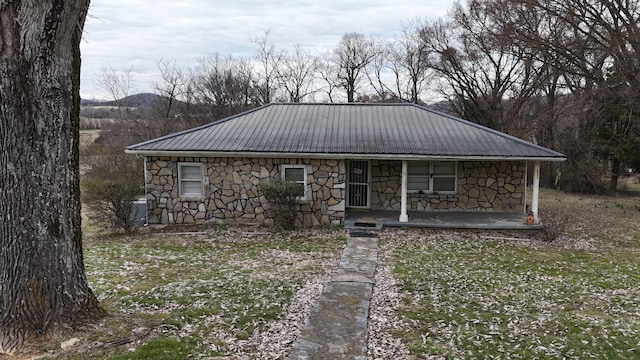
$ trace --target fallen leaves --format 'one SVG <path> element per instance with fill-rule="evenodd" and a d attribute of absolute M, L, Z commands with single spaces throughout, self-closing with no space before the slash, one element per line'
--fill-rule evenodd
<path fill-rule="evenodd" d="M 400 302 L 400 297 L 392 271 L 387 259 L 386 251 L 379 252 L 378 263 L 375 278 L 375 284 L 370 304 L 368 330 L 368 356 L 372 359 L 401 359 L 406 357 L 409 353 L 408 349 L 401 339 L 393 335 L 399 332 L 406 327 L 406 322 L 398 317 L 396 313 Z"/>
<path fill-rule="evenodd" d="M 603 251 L 591 252 L 570 250 L 556 244 L 509 242 L 481 239 L 475 233 L 387 230 L 382 235 L 385 253 L 391 257 L 402 300 L 397 311 L 406 328 L 398 334 L 414 354 L 452 358 L 470 357 L 507 359 L 545 357 L 586 358 L 594 356 L 621 357 L 620 349 L 638 351 L 637 340 L 640 336 L 640 312 L 636 309 L 640 296 L 640 263 L 631 255 Z M 582 345 L 586 340 L 590 347 Z"/>
<path fill-rule="evenodd" d="M 89 278 L 99 299 L 116 316 L 127 316 L 140 322 L 150 322 L 153 333 L 157 336 L 179 339 L 184 343 L 191 344 L 191 354 L 196 357 L 223 355 L 266 359 L 283 358 L 288 353 L 310 310 L 338 265 L 339 258 L 345 243 L 345 234 L 339 230 L 321 231 L 313 230 L 271 234 L 256 234 L 230 230 L 206 234 L 171 235 L 166 233 L 160 238 L 152 235 L 115 241 L 89 243 L 87 253 Z"/>
<path fill-rule="evenodd" d="M 386 229 L 381 232 L 379 258 L 369 316 L 368 357 L 372 359 L 517 358 L 636 358 L 640 349 L 640 262 L 640 223 L 637 219 L 639 199 L 580 198 L 543 190 L 542 209 L 550 208 L 548 216 L 556 216 L 553 242 L 540 241 L 530 235 L 520 239 L 510 234 L 487 233 L 484 238 L 475 233 L 410 229 Z M 136 329 L 148 329 L 144 336 L 108 351 L 136 355 L 166 339 L 169 347 L 181 344 L 181 351 L 193 358 L 224 357 L 236 359 L 285 359 L 323 289 L 336 270 L 345 242 L 345 232 L 339 229 L 319 228 L 281 233 L 249 232 L 239 229 L 217 229 L 209 233 L 146 235 L 89 239 L 85 241 L 86 268 L 93 291 L 111 315 L 98 328 L 80 337 L 61 354 L 49 349 L 51 357 L 72 355 L 75 350 L 83 358 L 105 358 L 105 344 L 118 344 L 136 333 Z"/>

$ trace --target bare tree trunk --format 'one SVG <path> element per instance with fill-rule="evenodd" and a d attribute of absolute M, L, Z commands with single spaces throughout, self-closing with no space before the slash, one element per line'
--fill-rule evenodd
<path fill-rule="evenodd" d="M 617 187 L 618 181 L 620 175 L 622 163 L 618 157 L 613 157 L 611 160 L 611 174 L 609 188 L 609 192 L 613 194 L 617 191 Z"/>
<path fill-rule="evenodd" d="M 49 1 L 34 2 L 22 1 L 0 1 L 0 143 L 2 150 L 0 157 L 0 280 L 0 353 L 14 351 L 26 340 L 92 321 L 100 315 L 100 307 L 87 282 L 83 261 L 80 222 L 80 200 L 78 167 L 80 40 L 89 0 Z"/>

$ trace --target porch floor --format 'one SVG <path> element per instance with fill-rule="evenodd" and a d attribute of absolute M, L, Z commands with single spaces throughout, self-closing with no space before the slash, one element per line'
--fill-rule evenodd
<path fill-rule="evenodd" d="M 543 228 L 541 224 L 531 225 L 526 224 L 526 214 L 520 213 L 478 212 L 423 211 L 408 211 L 409 222 L 399 222 L 400 210 L 363 210 L 347 209 L 344 222 L 345 228 L 349 229 L 358 228 L 366 228 L 379 229 L 383 227 L 414 227 L 460 229 L 508 230 L 534 230 Z"/>

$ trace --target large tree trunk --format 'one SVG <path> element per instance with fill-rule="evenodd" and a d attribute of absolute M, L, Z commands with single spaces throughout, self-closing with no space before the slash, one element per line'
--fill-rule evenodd
<path fill-rule="evenodd" d="M 12 1 L 0 1 L 0 143 L 2 151 L 0 161 L 0 353 L 15 351 L 24 341 L 95 320 L 100 313 L 100 307 L 87 282 L 83 261 L 80 221 L 79 173 L 78 169 L 80 40 L 90 0 L 74 0 Z"/>

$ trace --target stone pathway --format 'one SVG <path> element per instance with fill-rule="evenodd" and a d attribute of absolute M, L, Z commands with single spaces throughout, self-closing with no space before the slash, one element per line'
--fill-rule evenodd
<path fill-rule="evenodd" d="M 349 237 L 341 259 L 339 270 L 325 287 L 322 294 L 310 314 L 301 333 L 293 344 L 293 348 L 287 359 L 367 359 L 367 340 L 369 307 L 373 289 L 378 255 L 377 237 L 359 237 L 357 233 Z"/>

